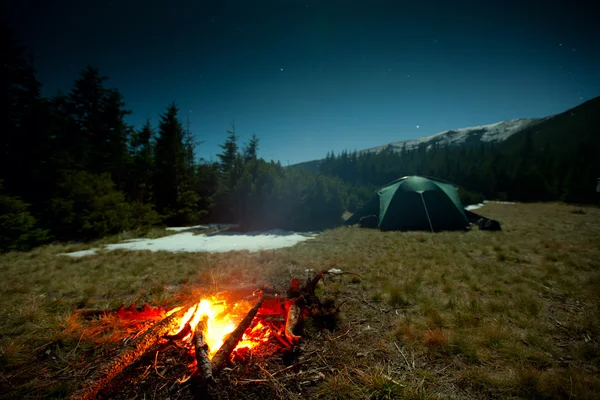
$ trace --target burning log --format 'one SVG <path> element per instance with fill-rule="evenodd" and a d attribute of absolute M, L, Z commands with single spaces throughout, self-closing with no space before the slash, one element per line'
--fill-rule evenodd
<path fill-rule="evenodd" d="M 300 321 L 302 313 L 302 309 L 299 304 L 300 299 L 290 302 L 289 310 L 288 310 L 285 328 L 285 335 L 288 341 L 292 344 L 296 344 L 300 341 L 301 337 L 294 334 L 296 327 Z"/>
<path fill-rule="evenodd" d="M 179 327 L 179 322 L 186 309 L 182 307 L 149 329 L 140 336 L 132 341 L 124 348 L 119 352 L 117 356 L 98 369 L 90 379 L 86 382 L 82 388 L 71 396 L 71 399 L 87 400 L 96 398 L 97 393 L 108 384 L 128 366 L 137 360 L 166 334 Z"/>
<path fill-rule="evenodd" d="M 169 340 L 176 341 L 182 340 L 192 332 L 192 329 L 189 323 L 190 322 L 186 322 L 183 329 L 179 332 L 173 335 L 165 335 L 163 336 L 164 338 Z"/>
<path fill-rule="evenodd" d="M 205 340 L 204 334 L 207 327 L 208 317 L 205 315 L 198 325 L 195 332 L 194 339 L 195 356 L 197 363 L 197 369 L 207 383 L 212 383 L 213 379 L 211 367 L 211 363 L 208 357 L 209 351 L 209 347 Z"/>
<path fill-rule="evenodd" d="M 280 293 L 278 290 L 266 284 L 260 286 L 253 285 L 235 288 L 230 289 L 216 294 L 218 296 L 225 296 L 231 303 L 236 302 L 243 299 L 248 300 L 254 296 L 259 293 L 263 293 L 265 295 L 279 295 Z"/>
<path fill-rule="evenodd" d="M 226 339 L 215 355 L 212 360 L 213 371 L 229 360 L 232 352 L 242 338 L 244 333 L 249 326 L 256 315 L 264 300 L 264 296 L 262 294 L 258 301 L 252 309 L 247 314 L 237 327 Z"/>

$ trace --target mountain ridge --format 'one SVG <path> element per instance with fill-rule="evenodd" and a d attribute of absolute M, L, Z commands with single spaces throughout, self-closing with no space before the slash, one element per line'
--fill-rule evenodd
<path fill-rule="evenodd" d="M 400 152 L 404 149 L 413 150 L 422 145 L 426 145 L 428 150 L 437 145 L 441 147 L 448 146 L 462 146 L 467 147 L 485 144 L 506 142 L 509 138 L 513 138 L 521 132 L 528 132 L 536 129 L 536 127 L 564 115 L 568 115 L 590 106 L 594 107 L 600 100 L 600 96 L 562 112 L 539 118 L 523 118 L 501 121 L 490 124 L 445 130 L 425 137 L 394 142 L 356 151 L 359 155 L 384 151 Z M 291 165 L 289 167 L 301 167 L 317 173 L 320 165 L 324 158 L 316 160 L 311 160 Z"/>
<path fill-rule="evenodd" d="M 395 142 L 359 151 L 359 153 L 370 152 L 377 152 L 391 149 L 400 150 L 406 145 L 406 150 L 412 150 L 423 144 L 430 146 L 436 144 L 447 146 L 477 144 L 472 142 L 478 141 L 488 143 L 504 141 L 514 134 L 521 130 L 543 121 L 549 117 L 543 118 L 525 118 L 501 121 L 495 123 L 478 126 L 450 129 L 428 136 L 416 139 L 412 139 Z"/>

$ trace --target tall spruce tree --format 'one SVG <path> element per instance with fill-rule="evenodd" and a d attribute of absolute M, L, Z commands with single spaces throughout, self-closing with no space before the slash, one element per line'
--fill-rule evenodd
<path fill-rule="evenodd" d="M 31 194 L 36 195 L 34 178 L 37 183 L 44 180 L 39 176 L 44 174 L 46 168 L 44 164 L 47 159 L 48 140 L 47 129 L 44 123 L 44 106 L 43 101 L 40 97 L 40 84 L 36 79 L 34 70 L 31 62 L 27 60 L 26 48 L 20 45 L 13 32 L 2 25 L 0 29 L 0 159 L 0 180 L 4 180 L 4 185 L 7 192 L 21 196 L 25 195 L 27 202 L 31 200 Z"/>
<path fill-rule="evenodd" d="M 231 123 L 231 129 L 227 130 L 228 137 L 224 144 L 218 146 L 224 151 L 217 155 L 220 161 L 220 168 L 222 172 L 226 175 L 232 170 L 236 157 L 238 154 L 238 137 L 235 130 L 235 123 Z"/>
<path fill-rule="evenodd" d="M 100 150 L 99 158 L 103 161 L 103 172 L 109 172 L 118 189 L 125 189 L 125 184 L 126 174 L 125 169 L 130 162 L 128 150 L 128 145 L 134 128 L 126 124 L 125 117 L 131 114 L 130 110 L 125 109 L 125 105 L 122 94 L 116 89 L 108 89 L 103 100 L 102 133 L 102 138 L 101 142 L 103 146 Z"/>
<path fill-rule="evenodd" d="M 155 162 L 154 183 L 155 201 L 158 211 L 164 214 L 171 213 L 175 210 L 179 197 L 183 190 L 185 165 L 184 131 L 181 122 L 178 118 L 178 114 L 179 110 L 173 102 L 167 109 L 164 114 L 161 114 L 155 150 Z"/>
<path fill-rule="evenodd" d="M 70 155 L 74 168 L 90 172 L 99 173 L 105 171 L 103 152 L 105 146 L 103 134 L 103 122 L 104 100 L 106 96 L 106 89 L 103 85 L 107 77 L 102 76 L 97 68 L 89 66 L 82 71 L 80 78 L 76 80 L 73 88 L 67 99 L 68 110 L 75 124 L 76 131 L 70 132 Z"/>
<path fill-rule="evenodd" d="M 134 201 L 138 201 L 144 203 L 151 201 L 152 185 L 151 181 L 154 167 L 153 149 L 153 144 L 155 133 L 150 123 L 150 120 L 147 120 L 140 130 L 135 132 L 132 136 L 130 144 L 132 160 L 130 172 L 130 187 L 128 191 L 131 197 Z"/>
<path fill-rule="evenodd" d="M 232 122 L 231 129 L 227 129 L 228 136 L 224 144 L 219 145 L 223 151 L 217 155 L 220 161 L 219 166 L 220 171 L 221 191 L 231 191 L 235 186 L 239 178 L 243 172 L 243 160 L 241 155 L 239 154 L 238 139 L 235 128 L 235 124 Z"/>
<path fill-rule="evenodd" d="M 244 161 L 245 163 L 249 163 L 251 161 L 256 161 L 257 159 L 257 155 L 259 147 L 259 140 L 255 133 L 253 133 L 253 134 L 249 141 L 246 145 L 244 149 Z"/>

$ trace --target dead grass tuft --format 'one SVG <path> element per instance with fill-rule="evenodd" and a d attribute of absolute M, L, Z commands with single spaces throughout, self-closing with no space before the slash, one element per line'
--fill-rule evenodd
<path fill-rule="evenodd" d="M 448 340 L 448 334 L 443 329 L 437 328 L 432 330 L 428 330 L 423 336 L 423 343 L 428 346 L 431 347 L 439 348 L 443 347 L 447 344 Z"/>

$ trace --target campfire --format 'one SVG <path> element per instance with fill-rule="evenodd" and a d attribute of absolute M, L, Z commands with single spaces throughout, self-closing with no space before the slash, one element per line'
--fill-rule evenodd
<path fill-rule="evenodd" d="M 299 327 L 305 318 L 327 318 L 336 314 L 340 308 L 330 304 L 323 304 L 315 294 L 316 285 L 328 273 L 342 271 L 330 269 L 322 271 L 302 285 L 298 279 L 293 279 L 285 294 L 266 286 L 256 289 L 245 289 L 208 296 L 198 299 L 196 303 L 167 310 L 147 306 L 142 309 L 120 309 L 114 312 L 118 318 L 159 320 L 135 337 L 108 362 L 100 367 L 72 398 L 81 399 L 92 399 L 126 368 L 136 362 L 155 345 L 169 343 L 190 355 L 189 359 L 193 360 L 188 367 L 188 373 L 176 380 L 180 385 L 187 384 L 205 387 L 218 384 L 218 375 L 223 368 L 234 363 L 247 362 L 252 354 L 264 348 L 274 346 L 281 351 L 294 349 L 301 341 Z M 80 310 L 81 315 L 91 316 L 107 310 Z"/>

